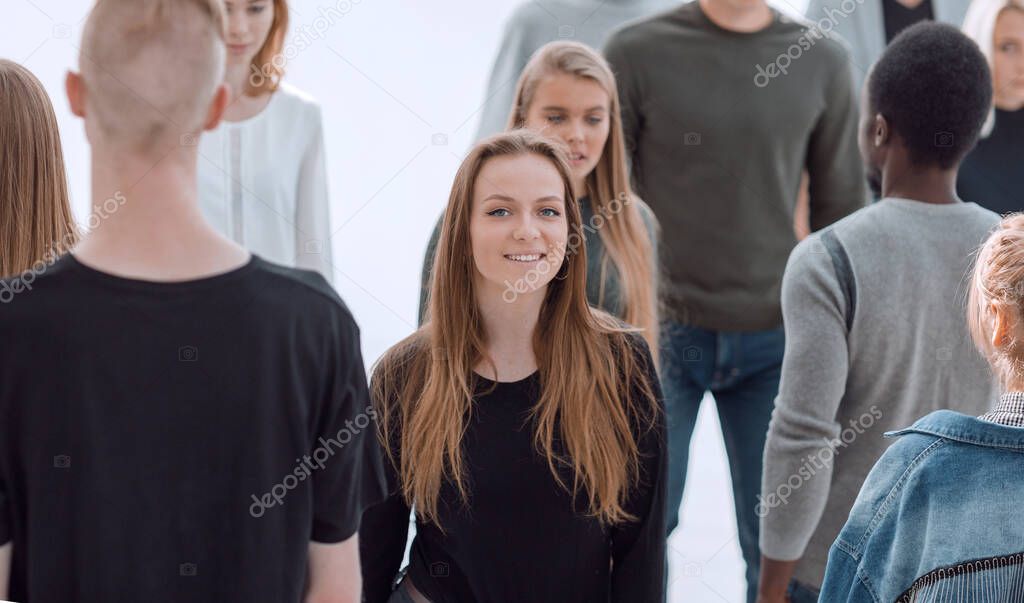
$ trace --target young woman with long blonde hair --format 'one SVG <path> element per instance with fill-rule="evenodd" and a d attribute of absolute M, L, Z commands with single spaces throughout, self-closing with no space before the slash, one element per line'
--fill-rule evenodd
<path fill-rule="evenodd" d="M 569 157 L 574 195 L 579 201 L 582 217 L 582 234 L 587 252 L 587 297 L 590 304 L 606 311 L 641 329 L 652 351 L 657 354 L 658 322 L 657 275 L 657 222 L 649 208 L 633 191 L 630 184 L 621 124 L 619 99 L 614 75 L 603 58 L 592 49 L 580 43 L 563 41 L 548 43 L 535 53 L 520 77 L 507 125 L 508 129 L 525 128 L 553 137 L 565 145 Z M 421 294 L 421 320 L 426 311 L 430 274 L 440 230 L 436 228 L 426 253 Z"/>
<path fill-rule="evenodd" d="M 471 151 L 456 174 L 437 249 L 437 267 L 430 297 L 430 321 L 386 353 L 374 370 L 371 386 L 381 436 L 390 457 L 389 499 L 364 513 L 360 542 L 367 601 L 506 602 L 662 601 L 665 551 L 664 476 L 666 454 L 660 389 L 653 359 L 637 330 L 586 304 L 586 248 L 570 252 L 582 218 L 573 190 L 573 172 L 560 144 L 523 129 L 484 140 Z M 414 507 L 418 521 L 407 572 L 396 590 L 391 591 L 406 545 L 409 512 Z M 508 283 L 531 282 L 515 296 L 506 295 Z"/>
<path fill-rule="evenodd" d="M 331 230 L 321 111 L 315 99 L 283 81 L 289 13 L 287 0 L 224 0 L 226 19 L 225 34 L 227 49 L 225 80 L 232 90 L 232 99 L 219 126 L 199 139 L 199 197 L 204 216 L 221 232 L 268 261 L 318 271 L 332 283 Z M 186 137 L 182 144 L 196 143 Z"/>
<path fill-rule="evenodd" d="M 51 102 L 42 84 L 31 72 L 15 62 L 0 58 L 0 201 L 0 277 L 16 275 L 41 262 L 52 261 L 74 246 L 79 237 L 71 211 L 58 125 Z M 13 292 L 0 289 L 0 301 Z"/>

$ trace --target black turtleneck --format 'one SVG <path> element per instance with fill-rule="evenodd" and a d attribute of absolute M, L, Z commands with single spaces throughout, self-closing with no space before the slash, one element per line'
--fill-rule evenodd
<path fill-rule="evenodd" d="M 1010 112 L 996 109 L 995 127 L 990 136 L 981 140 L 965 159 L 960 168 L 957 187 L 959 196 L 966 201 L 970 201 L 1001 214 L 1024 210 L 1024 109 Z"/>

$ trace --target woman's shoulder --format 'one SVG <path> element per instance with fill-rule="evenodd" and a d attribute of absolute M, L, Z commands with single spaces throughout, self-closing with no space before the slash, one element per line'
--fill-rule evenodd
<path fill-rule="evenodd" d="M 278 115 L 287 115 L 293 117 L 301 117 L 304 121 L 308 121 L 319 126 L 322 112 L 320 104 L 313 96 L 290 84 L 282 81 L 274 94 L 271 105 Z"/>
<path fill-rule="evenodd" d="M 649 368 L 653 371 L 653 361 L 650 347 L 639 329 L 631 326 L 619 318 L 601 309 L 591 307 L 591 313 L 598 327 L 608 342 L 613 354 L 620 359 L 627 358 L 644 369 Z"/>
<path fill-rule="evenodd" d="M 375 365 L 374 373 L 378 369 L 400 369 L 408 367 L 415 363 L 417 359 L 428 353 L 429 349 L 429 324 L 421 327 L 389 348 L 379 359 Z"/>
<path fill-rule="evenodd" d="M 371 389 L 374 394 L 381 396 L 380 402 L 390 404 L 394 402 L 397 394 L 413 373 L 423 369 L 424 361 L 429 357 L 429 341 L 428 326 L 425 325 L 390 348 L 376 361 L 371 372 Z"/>
<path fill-rule="evenodd" d="M 655 239 L 660 228 L 658 220 L 650 206 L 637 196 L 634 196 L 631 202 L 636 208 L 650 236 Z"/>

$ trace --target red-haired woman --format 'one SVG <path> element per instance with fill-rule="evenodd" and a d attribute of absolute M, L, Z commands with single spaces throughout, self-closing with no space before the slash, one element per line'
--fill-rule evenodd
<path fill-rule="evenodd" d="M 225 0 L 227 61 L 225 79 L 232 91 L 232 99 L 217 130 L 204 134 L 199 143 L 199 201 L 206 218 L 224 234 L 268 260 L 288 266 L 317 270 L 332 283 L 329 205 L 320 107 L 312 98 L 281 81 L 287 51 L 284 42 L 288 24 L 287 0 Z"/>

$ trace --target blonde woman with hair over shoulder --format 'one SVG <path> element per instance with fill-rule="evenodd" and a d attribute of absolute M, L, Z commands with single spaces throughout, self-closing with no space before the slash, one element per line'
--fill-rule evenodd
<path fill-rule="evenodd" d="M 1020 520 L 1020 502 L 1024 496 L 1024 333 L 1024 215 L 1019 213 L 1006 216 L 979 250 L 969 285 L 966 320 L 973 339 L 998 381 L 1002 393 L 994 407 L 978 418 L 949 410 L 935 410 L 904 429 L 886 434 L 897 438 L 869 473 L 847 522 L 831 550 L 820 601 L 874 602 L 878 601 L 955 603 L 960 601 L 1015 602 L 1024 600 L 1024 524 Z M 978 392 L 976 401 L 985 402 L 983 390 Z"/>
<path fill-rule="evenodd" d="M 39 262 L 46 262 L 51 254 L 55 258 L 74 246 L 78 235 L 70 207 L 60 136 L 56 119 L 50 100 L 42 84 L 29 70 L 12 61 L 0 58 L 0 198 L 3 204 L 0 208 L 0 277 L 15 275 L 29 269 Z M 13 291 L 0 289 L 0 302 L 6 301 Z"/>
<path fill-rule="evenodd" d="M 662 603 L 664 590 L 665 522 L 664 509 L 665 433 L 660 388 L 653 360 L 643 337 L 604 312 L 590 307 L 586 299 L 586 250 L 567 253 L 581 220 L 569 161 L 558 144 L 524 129 L 483 140 L 470 152 L 457 173 L 444 218 L 430 300 L 430 321 L 386 353 L 374 370 L 371 387 L 382 440 L 389 455 L 388 499 L 364 513 L 360 539 L 366 600 L 373 603 L 417 601 L 570 603 L 595 601 Z M 391 590 L 405 552 L 409 513 L 415 507 L 417 524 L 409 565 L 397 589 Z M 515 297 L 505 296 L 505 281 L 531 279 L 535 285 Z"/>
<path fill-rule="evenodd" d="M 286 51 L 285 38 L 289 21 L 288 0 L 223 0 L 226 11 L 225 33 L 227 48 L 226 81 L 233 95 L 220 126 L 199 140 L 199 180 L 200 202 L 204 215 L 220 232 L 264 258 L 280 264 L 317 271 L 333 283 L 330 216 L 321 109 L 311 97 L 282 81 Z M 195 144 L 193 140 L 184 139 L 182 144 Z"/>
<path fill-rule="evenodd" d="M 563 144 L 568 154 L 574 194 L 579 202 L 582 220 L 580 235 L 587 250 L 587 298 L 590 304 L 607 311 L 641 330 L 653 354 L 657 357 L 658 326 L 657 261 L 657 221 L 649 208 L 634 192 L 630 184 L 622 131 L 618 94 L 614 76 L 605 60 L 594 50 L 579 42 L 550 42 L 535 53 L 520 76 L 507 124 L 507 129 L 526 128 L 554 138 Z M 421 319 L 425 318 L 432 266 L 440 233 L 440 222 L 435 229 L 426 253 L 421 294 Z M 516 283 L 509 283 L 509 289 L 515 293 Z"/>
<path fill-rule="evenodd" d="M 539 49 L 549 42 L 570 40 L 600 49 L 615 29 L 633 20 L 671 9 L 680 0 L 544 0 L 543 2 L 521 1 L 505 22 L 497 53 L 489 76 L 476 141 L 505 129 L 508 108 L 513 100 L 516 82 L 526 65 Z"/>
<path fill-rule="evenodd" d="M 961 197 L 1001 214 L 1024 210 L 1024 170 L 1020 159 L 1024 151 L 1024 0 L 973 0 L 964 21 L 963 31 L 977 43 L 988 60 L 993 79 L 993 107 L 983 128 L 981 139 L 962 164 L 957 184 L 958 192 Z"/>

